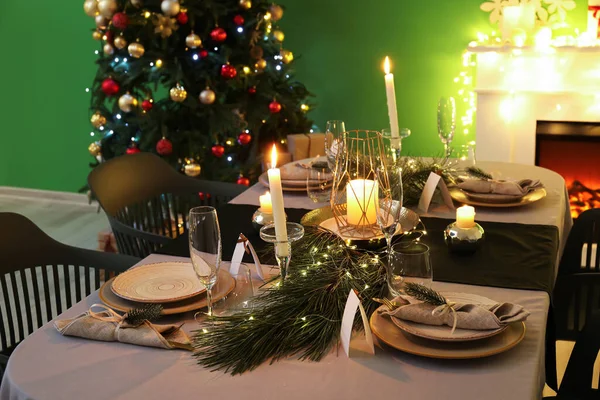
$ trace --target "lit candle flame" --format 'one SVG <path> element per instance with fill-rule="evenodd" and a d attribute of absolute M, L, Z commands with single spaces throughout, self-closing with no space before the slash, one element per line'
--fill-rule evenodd
<path fill-rule="evenodd" d="M 388 56 L 386 56 L 384 62 L 384 71 L 386 75 L 389 74 L 390 74 L 390 69 L 391 69 L 390 65 L 390 61 Z"/>
<path fill-rule="evenodd" d="M 277 162 L 277 153 L 275 144 L 273 144 L 271 155 L 271 168 L 276 168 Z"/>

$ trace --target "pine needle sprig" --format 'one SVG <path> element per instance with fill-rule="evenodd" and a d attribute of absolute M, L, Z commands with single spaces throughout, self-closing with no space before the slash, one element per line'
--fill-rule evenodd
<path fill-rule="evenodd" d="M 431 305 L 438 306 L 442 305 L 447 304 L 447 301 L 443 295 L 436 291 L 423 285 L 411 282 L 406 282 L 404 285 L 406 294 L 418 300 Z"/>
<path fill-rule="evenodd" d="M 475 166 L 471 166 L 466 168 L 466 171 L 468 175 L 474 178 L 480 179 L 483 180 L 491 180 L 493 179 L 492 175 L 480 168 Z"/>
<path fill-rule="evenodd" d="M 129 310 L 125 316 L 125 320 L 128 324 L 136 326 L 141 324 L 147 320 L 151 322 L 159 318 L 164 307 L 160 304 L 149 304 L 143 307 Z"/>

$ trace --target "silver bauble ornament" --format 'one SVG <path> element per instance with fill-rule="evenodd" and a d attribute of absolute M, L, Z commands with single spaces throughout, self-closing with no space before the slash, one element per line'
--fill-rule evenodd
<path fill-rule="evenodd" d="M 119 98 L 118 103 L 120 109 L 124 112 L 131 112 L 136 105 L 137 107 L 137 100 L 133 96 L 128 93 L 126 93 Z"/>
<path fill-rule="evenodd" d="M 125 38 L 122 36 L 117 36 L 114 40 L 114 46 L 118 48 L 119 49 L 123 49 L 127 46 L 127 42 Z"/>
<path fill-rule="evenodd" d="M 204 104 L 208 105 L 213 104 L 216 98 L 216 95 L 214 91 L 207 87 L 207 88 L 202 91 L 199 96 L 199 99 L 202 104 Z"/>
<path fill-rule="evenodd" d="M 174 0 L 163 0 L 161 4 L 161 9 L 163 13 L 164 14 L 168 16 L 173 16 L 177 15 L 180 11 L 180 5 L 178 1 Z"/>
<path fill-rule="evenodd" d="M 105 55 L 111 55 L 114 53 L 114 49 L 112 45 L 108 43 L 106 43 L 103 47 L 103 51 Z"/>
<path fill-rule="evenodd" d="M 192 48 L 196 48 L 201 46 L 202 44 L 201 38 L 199 36 L 192 32 L 191 34 L 186 37 L 186 43 L 187 47 Z"/>
<path fill-rule="evenodd" d="M 128 51 L 131 57 L 138 58 L 142 57 L 145 52 L 145 48 L 144 47 L 141 43 L 137 42 L 133 43 L 131 43 L 128 47 Z"/>
<path fill-rule="evenodd" d="M 98 11 L 100 14 L 106 18 L 112 18 L 113 14 L 117 11 L 118 6 L 116 0 L 99 0 L 97 5 Z"/>
<path fill-rule="evenodd" d="M 100 29 L 106 29 L 107 27 L 108 22 L 106 18 L 105 17 L 101 15 L 97 15 L 95 18 L 95 23 L 97 28 Z"/>
<path fill-rule="evenodd" d="M 176 102 L 182 102 L 186 99 L 187 95 L 187 92 L 181 85 L 177 84 L 177 86 L 172 88 L 171 88 L 169 93 L 172 100 Z"/>
<path fill-rule="evenodd" d="M 98 11 L 97 4 L 97 0 L 85 0 L 83 5 L 84 11 L 87 15 L 91 17 L 95 17 L 95 16 Z"/>

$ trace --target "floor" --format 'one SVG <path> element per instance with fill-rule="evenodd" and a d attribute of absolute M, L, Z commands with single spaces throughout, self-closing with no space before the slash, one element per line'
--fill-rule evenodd
<path fill-rule="evenodd" d="M 79 198 L 71 197 L 65 199 L 49 196 L 34 196 L 35 193 L 3 193 L 0 189 L 0 212 L 15 212 L 26 216 L 52 237 L 57 240 L 70 245 L 91 249 L 98 249 L 98 232 L 109 230 L 109 225 L 103 211 L 98 212 L 97 205 L 87 203 L 84 196 Z M 559 380 L 562 379 L 573 346 L 572 342 L 559 342 L 557 346 L 557 353 Z M 543 390 L 545 396 L 555 394 L 552 390 L 547 387 Z M 597 359 L 594 376 L 598 376 L 599 364 Z"/>

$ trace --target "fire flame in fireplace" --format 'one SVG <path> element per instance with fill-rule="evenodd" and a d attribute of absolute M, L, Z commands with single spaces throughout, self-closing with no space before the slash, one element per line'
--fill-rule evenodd
<path fill-rule="evenodd" d="M 573 219 L 577 218 L 582 212 L 592 208 L 600 208 L 600 183 L 593 185 L 599 189 L 592 189 L 583 184 L 579 181 L 575 180 L 568 186 L 568 190 L 571 214 Z"/>

